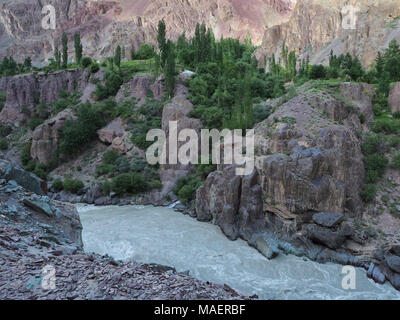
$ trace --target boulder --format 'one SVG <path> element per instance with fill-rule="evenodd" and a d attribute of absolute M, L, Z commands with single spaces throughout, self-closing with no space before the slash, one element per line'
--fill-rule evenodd
<path fill-rule="evenodd" d="M 334 250 L 339 248 L 343 243 L 345 239 L 345 237 L 343 236 L 338 232 L 333 231 L 327 228 L 322 227 L 314 224 L 308 224 L 310 225 L 306 225 L 305 229 L 309 238 L 316 243 L 318 243 L 326 246 L 329 248 Z"/>
<path fill-rule="evenodd" d="M 400 256 L 400 244 L 395 244 L 391 246 L 390 252 L 397 256 Z"/>
<path fill-rule="evenodd" d="M 70 119 L 76 119 L 73 109 L 65 109 L 52 118 L 37 127 L 34 131 L 32 135 L 31 154 L 31 158 L 41 163 L 47 164 L 53 160 L 54 158 L 58 143 L 59 134 L 59 130 L 62 129 L 66 121 Z"/>
<path fill-rule="evenodd" d="M 111 122 L 105 127 L 99 130 L 98 129 L 98 134 L 100 141 L 104 143 L 109 145 L 112 144 L 114 139 L 118 137 L 122 137 L 124 133 L 124 126 L 123 122 L 121 118 L 117 118 Z"/>
<path fill-rule="evenodd" d="M 27 199 L 24 199 L 23 202 L 25 205 L 31 208 L 36 211 L 44 214 L 50 217 L 51 217 L 54 215 L 53 210 L 49 204 L 49 203 L 43 201 Z"/>
<path fill-rule="evenodd" d="M 385 255 L 385 260 L 388 265 L 390 269 L 397 273 L 400 273 L 400 258 L 399 256 L 391 255 L 387 255 L 386 257 Z"/>
<path fill-rule="evenodd" d="M 326 213 L 322 212 L 313 215 L 312 220 L 317 224 L 323 227 L 331 228 L 336 226 L 340 224 L 343 220 L 344 219 L 344 215 L 340 213 Z"/>
<path fill-rule="evenodd" d="M 47 188 L 47 182 L 41 179 L 32 173 L 28 172 L 24 170 L 18 166 L 11 163 L 5 160 L 0 160 L 0 177 L 8 181 L 13 180 L 21 186 L 27 190 L 33 192 L 37 194 L 43 195 L 47 194 L 48 189 Z"/>
<path fill-rule="evenodd" d="M 391 89 L 389 95 L 389 106 L 392 112 L 392 113 L 400 111 L 400 82 L 398 82 L 394 84 L 394 85 Z"/>
<path fill-rule="evenodd" d="M 263 237 L 259 237 L 255 242 L 255 248 L 263 255 L 268 259 L 272 259 L 278 255 L 279 253 L 276 249 L 272 248 Z"/>

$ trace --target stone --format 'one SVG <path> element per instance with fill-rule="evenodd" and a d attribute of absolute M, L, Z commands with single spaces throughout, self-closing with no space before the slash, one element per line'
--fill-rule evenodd
<path fill-rule="evenodd" d="M 54 214 L 52 209 L 48 203 L 41 201 L 33 200 L 25 198 L 23 201 L 23 203 L 34 210 L 38 212 L 40 212 L 50 217 L 52 217 Z"/>
<path fill-rule="evenodd" d="M 385 260 L 388 265 L 390 269 L 397 273 L 400 273 L 400 258 L 399 256 L 391 255 L 387 255 L 386 257 L 385 255 Z"/>
<path fill-rule="evenodd" d="M 263 255 L 269 260 L 275 258 L 279 253 L 277 250 L 272 248 L 263 237 L 259 237 L 255 242 L 255 248 Z"/>
<path fill-rule="evenodd" d="M 317 224 L 324 227 L 330 228 L 334 227 L 338 225 L 343 221 L 344 217 L 344 215 L 340 213 L 328 213 L 322 212 L 313 215 L 312 220 Z"/>
<path fill-rule="evenodd" d="M 400 244 L 395 244 L 391 246 L 390 251 L 392 253 L 397 256 L 400 256 Z"/>
<path fill-rule="evenodd" d="M 343 236 L 338 232 L 333 231 L 327 228 L 322 227 L 314 224 L 308 224 L 310 225 L 306 225 L 306 229 L 308 236 L 311 240 L 315 242 L 326 246 L 333 250 L 337 249 L 343 244 L 344 240 L 345 240 Z"/>
<path fill-rule="evenodd" d="M 72 119 L 76 119 L 75 112 L 71 109 L 65 109 L 50 119 L 46 121 L 42 124 L 35 128 L 32 135 L 31 154 L 31 158 L 41 163 L 47 164 L 54 160 L 55 154 L 58 144 L 59 132 L 63 127 L 66 121 Z"/>

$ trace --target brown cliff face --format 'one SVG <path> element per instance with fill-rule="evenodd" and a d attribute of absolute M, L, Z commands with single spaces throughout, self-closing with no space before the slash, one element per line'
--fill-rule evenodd
<path fill-rule="evenodd" d="M 0 17 L 0 39 L 1 45 L 0 56 L 13 56 L 20 61 L 27 55 L 32 57 L 34 62 L 41 63 L 53 55 L 54 43 L 59 41 L 62 32 L 66 31 L 71 42 L 69 46 L 72 57 L 73 49 L 73 32 L 80 31 L 85 54 L 99 59 L 111 55 L 118 44 L 125 45 L 129 53 L 130 48 L 137 49 L 142 42 L 156 43 L 156 32 L 158 21 L 162 19 L 166 21 L 168 36 L 175 40 L 184 30 L 190 37 L 194 32 L 196 23 L 205 22 L 207 26 L 213 29 L 217 37 L 223 36 L 238 37 L 244 40 L 249 34 L 255 44 L 261 43 L 265 29 L 274 25 L 286 21 L 289 17 L 294 0 L 232 0 L 210 1 L 206 0 L 188 1 L 172 0 L 168 1 L 154 0 L 149 1 L 143 0 L 136 1 L 124 0 L 114 1 L 66 0 L 52 0 L 45 3 L 37 0 L 23 0 L 9 1 L 1 0 L 0 4 L 1 8 Z M 44 30 L 41 26 L 42 15 L 41 11 L 44 4 L 51 4 L 55 7 L 57 16 L 57 30 Z"/>
<path fill-rule="evenodd" d="M 381 0 L 377 1 L 361 0 L 353 1 L 329 0 L 325 1 L 313 0 L 299 0 L 288 22 L 267 29 L 264 35 L 262 46 L 257 53 L 257 57 L 262 61 L 273 54 L 280 55 L 282 45 L 285 41 L 290 51 L 294 50 L 303 58 L 310 56 L 311 64 L 328 63 L 331 50 L 337 55 L 348 53 L 359 56 L 365 65 L 370 65 L 374 60 L 378 51 L 388 46 L 389 42 L 394 39 L 400 40 L 400 25 L 397 19 L 400 14 L 400 2 L 396 0 Z M 354 29 L 345 28 L 349 13 L 343 11 L 348 4 L 360 8 L 355 17 L 356 24 Z"/>

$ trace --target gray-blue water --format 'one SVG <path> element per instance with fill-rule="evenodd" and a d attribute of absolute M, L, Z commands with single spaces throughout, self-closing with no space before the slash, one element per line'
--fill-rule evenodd
<path fill-rule="evenodd" d="M 367 278 L 365 270 L 356 268 L 356 290 L 343 290 L 342 285 L 342 266 L 335 264 L 320 264 L 291 255 L 286 256 L 282 255 L 270 261 L 241 240 L 232 242 L 225 237 L 217 226 L 207 223 L 203 223 L 168 208 L 147 206 L 99 207 L 78 205 L 78 208 L 83 226 L 83 240 L 86 251 L 110 255 L 119 260 L 133 259 L 145 263 L 156 263 L 174 267 L 179 271 L 189 270 L 191 276 L 204 281 L 226 284 L 245 294 L 256 294 L 262 299 L 400 299 L 400 293 L 388 284 L 379 285 Z"/>

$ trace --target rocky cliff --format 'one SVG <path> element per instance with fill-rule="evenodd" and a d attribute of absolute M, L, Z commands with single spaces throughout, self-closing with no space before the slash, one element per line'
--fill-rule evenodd
<path fill-rule="evenodd" d="M 312 63 L 327 63 L 330 51 L 333 50 L 335 54 L 348 53 L 360 56 L 365 65 L 369 65 L 374 59 L 378 51 L 387 46 L 392 39 L 400 40 L 400 27 L 398 19 L 400 12 L 399 0 L 360 1 L 324 0 L 272 0 L 252 1 L 233 0 L 211 1 L 162 1 L 158 0 L 133 2 L 127 0 L 109 1 L 71 0 L 67 1 L 55 0 L 45 2 L 33 0 L 25 1 L 9 1 L 3 0 L 0 15 L 0 56 L 12 56 L 18 60 L 23 60 L 25 56 L 31 56 L 36 63 L 42 63 L 53 55 L 54 44 L 59 42 L 62 31 L 66 31 L 71 42 L 75 31 L 81 32 L 84 48 L 84 54 L 99 59 L 112 55 L 117 44 L 125 45 L 129 54 L 131 48 L 137 49 L 143 42 L 156 44 L 156 32 L 158 21 L 162 19 L 166 21 L 168 36 L 175 40 L 184 30 L 189 37 L 193 35 L 196 23 L 204 21 L 208 27 L 212 28 L 216 36 L 235 37 L 244 40 L 249 34 L 254 44 L 261 45 L 256 54 L 261 64 L 274 53 L 279 57 L 283 42 L 303 58 L 310 56 Z M 41 26 L 42 15 L 41 10 L 45 4 L 51 4 L 56 8 L 57 30 L 43 30 Z M 354 29 L 348 22 L 352 15 L 344 9 L 350 5 L 354 7 Z M 73 50 L 73 42 L 69 45 L 72 57 Z"/>
<path fill-rule="evenodd" d="M 278 24 L 288 19 L 294 0 L 253 0 L 249 1 L 235 0 L 210 1 L 206 0 L 196 1 L 164 1 L 156 0 L 148 1 L 142 0 L 133 2 L 129 0 L 108 1 L 75 0 L 27 1 L 10 1 L 2 0 L 0 3 L 2 7 L 0 14 L 0 39 L 1 45 L 0 56 L 6 55 L 21 59 L 29 55 L 36 63 L 40 63 L 52 56 L 55 41 L 59 43 L 61 32 L 66 30 L 72 42 L 74 32 L 80 31 L 84 45 L 84 54 L 97 58 L 102 58 L 112 55 L 117 44 L 125 44 L 129 53 L 131 48 L 137 49 L 143 42 L 156 43 L 156 32 L 158 21 L 162 19 L 166 20 L 168 36 L 175 40 L 185 30 L 188 36 L 194 35 L 195 24 L 204 21 L 208 26 L 212 27 L 218 37 L 223 36 L 239 37 L 244 40 L 249 34 L 256 44 L 260 44 L 262 39 L 265 28 Z M 57 30 L 44 30 L 41 26 L 42 17 L 41 10 L 46 3 L 55 6 L 57 17 Z M 72 51 L 73 44 L 69 46 Z"/>

